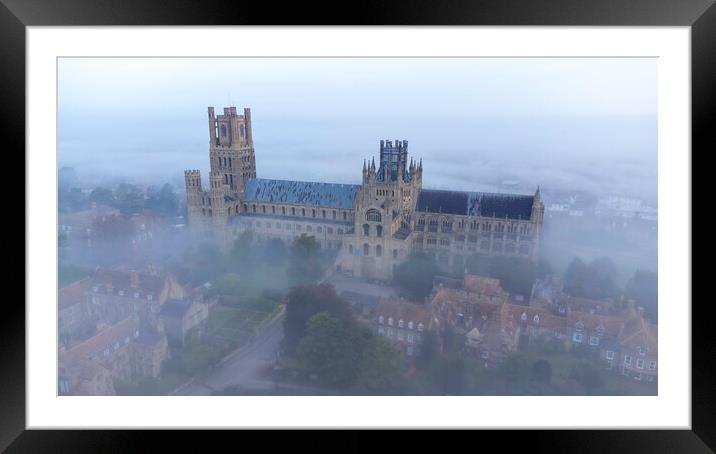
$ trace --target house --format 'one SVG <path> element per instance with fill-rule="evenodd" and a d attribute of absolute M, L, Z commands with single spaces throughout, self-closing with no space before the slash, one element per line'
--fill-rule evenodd
<path fill-rule="evenodd" d="M 429 309 L 422 304 L 386 299 L 382 299 L 378 306 L 374 320 L 374 327 L 379 335 L 384 337 L 406 357 L 413 357 L 419 354 L 421 345 L 424 339 L 425 333 L 433 329 L 433 320 Z"/>
<path fill-rule="evenodd" d="M 91 281 L 86 290 L 88 310 L 88 316 L 97 323 L 113 324 L 133 314 L 140 316 L 143 321 L 151 325 L 156 325 L 159 310 L 165 301 L 172 298 L 182 298 L 186 291 L 169 275 L 161 276 L 156 274 L 144 273 L 131 270 L 114 270 L 98 268 L 92 276 Z"/>
<path fill-rule="evenodd" d="M 90 282 L 89 277 L 58 289 L 58 323 L 59 343 L 65 347 L 92 334 L 94 329 L 87 316 L 85 300 L 85 292 Z"/>
<path fill-rule="evenodd" d="M 59 364 L 58 385 L 60 395 L 77 395 L 114 394 L 114 386 L 108 382 L 116 380 L 128 380 L 138 377 L 156 378 L 160 374 L 161 364 L 168 358 L 168 350 L 165 336 L 151 331 L 142 331 L 136 318 L 128 317 L 119 322 L 103 329 L 93 336 L 67 349 L 59 351 Z"/>
<path fill-rule="evenodd" d="M 342 291 L 339 296 L 350 304 L 356 312 L 365 319 L 372 320 L 374 317 L 380 301 L 380 297 L 373 295 L 350 291 Z"/>
<path fill-rule="evenodd" d="M 619 336 L 620 351 L 617 369 L 625 376 L 636 381 L 643 381 L 649 383 L 656 383 L 658 379 L 658 337 L 657 326 L 643 318 L 642 314 L 632 309 L 630 313 L 630 318 L 625 324 Z"/>
<path fill-rule="evenodd" d="M 193 299 L 170 299 L 164 303 L 160 311 L 160 318 L 166 334 L 171 341 L 179 343 L 183 345 L 187 335 L 190 331 L 196 329 L 200 331 L 205 324 L 209 314 L 208 305 L 202 301 Z"/>

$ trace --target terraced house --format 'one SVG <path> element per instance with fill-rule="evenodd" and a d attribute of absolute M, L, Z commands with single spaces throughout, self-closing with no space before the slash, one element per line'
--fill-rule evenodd
<path fill-rule="evenodd" d="M 408 158 L 408 141 L 381 140 L 379 158 L 363 161 L 361 184 L 341 184 L 322 182 L 287 181 L 257 178 L 250 108 L 245 108 L 242 116 L 238 114 L 235 107 L 224 108 L 224 115 L 216 115 L 213 107 L 208 107 L 210 168 L 209 189 L 203 189 L 200 171 L 185 170 L 188 220 L 190 227 L 197 235 L 214 240 L 228 248 L 242 232 L 251 232 L 258 242 L 274 238 L 289 242 L 303 234 L 315 237 L 324 248 L 337 250 L 336 268 L 357 276 L 380 279 L 389 279 L 395 267 L 414 251 L 422 251 L 433 256 L 443 269 L 463 270 L 466 257 L 474 254 L 519 256 L 534 259 L 538 257 L 544 210 L 538 188 L 534 194 L 524 195 L 423 189 L 423 162 Z"/>

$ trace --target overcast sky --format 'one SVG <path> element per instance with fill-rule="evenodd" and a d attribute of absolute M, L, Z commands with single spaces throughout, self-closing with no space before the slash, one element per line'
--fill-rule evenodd
<path fill-rule="evenodd" d="M 480 189 L 497 179 L 518 179 L 526 188 L 538 184 L 549 186 L 597 185 L 600 189 L 615 186 L 615 192 L 656 193 L 656 122 L 657 100 L 656 59 L 598 58 L 550 58 L 302 59 L 133 59 L 63 59 L 59 60 L 59 164 L 75 166 L 81 178 L 97 173 L 181 181 L 183 168 L 197 168 L 208 172 L 208 145 L 207 106 L 252 107 L 258 177 L 358 183 L 363 159 L 377 154 L 379 139 L 408 139 L 411 154 L 424 160 L 426 186 Z"/>

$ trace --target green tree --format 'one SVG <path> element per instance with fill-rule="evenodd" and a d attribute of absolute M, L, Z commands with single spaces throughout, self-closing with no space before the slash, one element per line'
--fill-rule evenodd
<path fill-rule="evenodd" d="M 588 269 L 585 263 L 580 258 L 574 258 L 567 267 L 564 277 L 564 289 L 567 294 L 577 296 L 581 296 L 585 295 L 587 284 L 589 278 L 588 273 Z"/>
<path fill-rule="evenodd" d="M 528 355 L 522 352 L 515 352 L 508 355 L 508 357 L 499 365 L 499 373 L 508 383 L 513 385 L 526 382 L 530 375 L 530 359 Z"/>
<path fill-rule="evenodd" d="M 544 359 L 541 359 L 536 361 L 532 364 L 530 377 L 532 382 L 547 384 L 551 383 L 552 371 L 552 367 L 549 361 Z"/>
<path fill-rule="evenodd" d="M 144 210 L 146 206 L 144 195 L 138 187 L 131 184 L 123 183 L 118 186 L 116 193 L 116 207 L 124 214 L 129 215 L 138 213 Z"/>
<path fill-rule="evenodd" d="M 313 236 L 308 236 L 303 234 L 292 242 L 289 267 L 288 273 L 298 283 L 314 281 L 318 279 L 322 276 L 324 270 L 321 261 L 320 250 L 320 246 Z"/>
<path fill-rule="evenodd" d="M 627 283 L 625 287 L 625 297 L 630 300 L 634 300 L 637 305 L 644 307 L 645 316 L 651 319 L 654 323 L 658 323 L 658 273 L 642 270 L 637 270 L 634 275 Z"/>
<path fill-rule="evenodd" d="M 420 301 L 431 293 L 434 278 L 438 271 L 437 265 L 432 257 L 422 253 L 413 253 L 407 260 L 402 263 L 395 269 L 394 276 L 395 282 L 408 294 L 410 298 Z"/>
<path fill-rule="evenodd" d="M 365 344 L 362 350 L 362 357 L 360 371 L 357 380 L 357 389 L 375 393 L 378 392 L 392 390 L 399 383 L 401 374 L 401 358 L 399 353 L 391 347 L 387 340 L 377 336 L 372 336 Z"/>
<path fill-rule="evenodd" d="M 284 262 L 286 258 L 287 254 L 286 246 L 284 242 L 279 239 L 275 238 L 268 240 L 263 249 L 263 256 L 269 264 L 276 265 Z"/>
<path fill-rule="evenodd" d="M 582 386 L 587 394 L 596 394 L 604 388 L 606 381 L 603 373 L 590 362 L 580 361 L 572 367 L 569 378 L 573 379 Z"/>
<path fill-rule="evenodd" d="M 433 366 L 439 354 L 439 345 L 437 337 L 433 331 L 428 331 L 423 334 L 421 346 L 419 354 L 416 359 L 416 366 L 423 370 L 427 370 Z"/>
<path fill-rule="evenodd" d="M 95 203 L 98 205 L 104 205 L 112 207 L 115 206 L 115 201 L 113 192 L 109 189 L 101 187 L 96 187 L 98 188 L 93 189 L 89 196 L 89 201 Z"/>
<path fill-rule="evenodd" d="M 342 320 L 347 320 L 351 318 L 351 309 L 347 302 L 342 299 L 337 295 L 333 286 L 329 284 L 308 284 L 310 285 L 297 286 L 290 289 L 286 298 L 286 313 L 284 321 L 284 332 L 283 347 L 288 354 L 294 353 L 297 345 L 305 334 L 308 320 L 314 315 L 320 312 L 326 312 Z"/>
<path fill-rule="evenodd" d="M 357 328 L 350 322 L 336 318 L 326 312 L 321 312 L 308 319 L 306 332 L 297 349 L 298 357 L 305 363 L 308 368 L 317 372 L 321 381 L 327 385 L 340 387 L 349 386 L 356 378 L 361 357 L 361 339 Z"/>

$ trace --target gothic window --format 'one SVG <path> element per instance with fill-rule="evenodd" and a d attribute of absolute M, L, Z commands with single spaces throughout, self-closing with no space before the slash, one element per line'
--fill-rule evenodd
<path fill-rule="evenodd" d="M 240 137 L 242 137 L 242 139 L 245 135 L 245 127 L 244 125 L 240 125 Z"/>
<path fill-rule="evenodd" d="M 228 167 L 231 168 L 232 166 L 232 159 L 230 156 L 228 159 Z"/>
<path fill-rule="evenodd" d="M 266 206 L 264 205 L 262 205 L 262 213 L 265 214 L 266 214 Z"/>
<path fill-rule="evenodd" d="M 365 236 L 369 236 L 370 231 L 370 227 L 369 224 L 363 224 L 363 235 Z"/>
<path fill-rule="evenodd" d="M 286 215 L 286 208 L 284 207 L 280 208 L 282 209 L 282 215 Z"/>
<path fill-rule="evenodd" d="M 334 209 L 332 212 L 332 216 L 333 220 L 336 220 L 337 216 L 337 213 Z"/>
<path fill-rule="evenodd" d="M 430 245 L 435 246 L 437 244 L 437 240 L 438 239 L 429 237 L 427 240 L 427 244 Z"/>
<path fill-rule="evenodd" d="M 424 229 L 425 224 L 425 220 L 424 218 L 420 218 L 417 222 L 417 230 L 419 231 L 423 231 Z"/>
<path fill-rule="evenodd" d="M 369 256 L 369 246 L 368 244 L 364 244 L 363 247 L 363 255 L 365 256 Z"/>
<path fill-rule="evenodd" d="M 429 232 L 437 232 L 438 226 L 438 221 L 435 217 L 434 219 L 430 219 L 429 224 Z"/>
<path fill-rule="evenodd" d="M 446 220 L 445 219 L 442 223 L 442 232 L 448 233 L 452 231 L 452 221 Z"/>
<path fill-rule="evenodd" d="M 347 213 L 345 212 L 343 212 L 343 220 L 347 220 Z"/>
<path fill-rule="evenodd" d="M 304 216 L 306 216 L 305 208 L 303 208 L 302 211 L 302 216 L 306 217 Z"/>
<path fill-rule="evenodd" d="M 276 207 L 274 206 L 270 207 L 272 208 L 272 214 L 274 214 L 275 216 L 276 212 Z"/>
<path fill-rule="evenodd" d="M 375 209 L 371 209 L 367 211 L 366 215 L 366 219 L 367 221 L 376 222 L 381 222 L 381 215 L 379 211 Z"/>
<path fill-rule="evenodd" d="M 227 130 L 225 125 L 221 125 L 221 135 L 222 137 L 226 137 L 227 133 Z"/>
<path fill-rule="evenodd" d="M 256 208 L 257 208 L 255 204 L 253 204 L 252 206 L 252 210 L 255 214 L 256 212 Z"/>
<path fill-rule="evenodd" d="M 322 218 L 324 218 L 325 220 L 326 216 L 326 210 L 322 210 Z"/>
<path fill-rule="evenodd" d="M 482 231 L 485 232 L 490 232 L 491 230 L 491 224 L 487 222 L 483 222 L 482 227 Z"/>
<path fill-rule="evenodd" d="M 381 225 L 377 225 L 379 226 L 376 226 L 376 231 L 377 237 L 382 237 L 382 233 L 383 227 Z"/>
<path fill-rule="evenodd" d="M 314 209 L 312 209 L 312 217 L 315 218 L 316 218 L 316 210 Z"/>
<path fill-rule="evenodd" d="M 291 215 L 294 216 L 295 216 L 295 207 L 292 207 L 291 210 Z"/>

